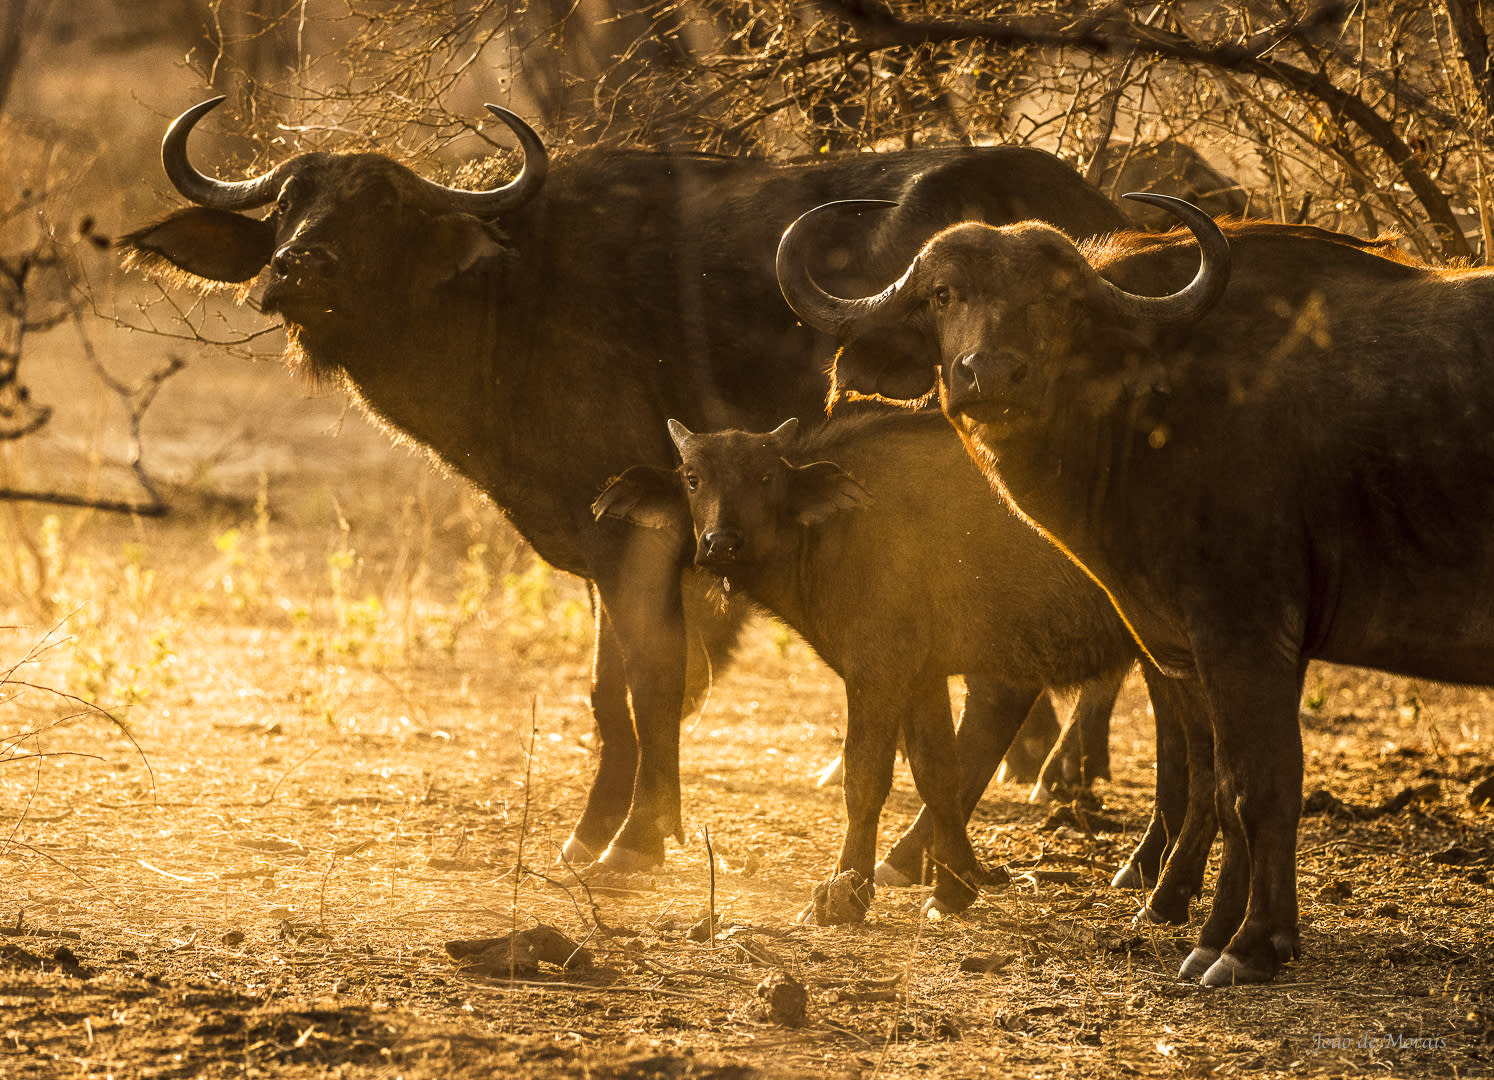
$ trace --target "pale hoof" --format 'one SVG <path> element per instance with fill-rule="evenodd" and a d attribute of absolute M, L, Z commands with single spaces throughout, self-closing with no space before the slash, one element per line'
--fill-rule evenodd
<path fill-rule="evenodd" d="M 640 852 L 634 851 L 612 844 L 597 858 L 594 864 L 595 868 L 617 873 L 628 874 L 652 871 L 662 865 L 663 860 Z"/>
<path fill-rule="evenodd" d="M 1257 984 L 1270 982 L 1275 973 L 1252 967 L 1245 962 L 1227 952 L 1222 954 L 1207 970 L 1202 977 L 1202 985 L 1212 987 Z"/>
<path fill-rule="evenodd" d="M 1015 779 L 1015 772 L 1004 759 L 998 767 L 997 771 L 994 778 L 997 783 L 1003 783 L 1011 781 Z"/>
<path fill-rule="evenodd" d="M 877 886 L 882 886 L 898 888 L 905 888 L 917 884 L 914 880 L 901 872 L 884 860 L 876 865 L 874 873 L 874 881 Z"/>
<path fill-rule="evenodd" d="M 1202 978 L 1220 958 L 1221 950 L 1203 947 L 1197 947 L 1192 950 L 1179 969 L 1178 976 L 1179 980 L 1192 981 Z"/>
<path fill-rule="evenodd" d="M 1128 863 L 1117 872 L 1111 882 L 1111 887 L 1121 889 L 1146 890 L 1148 887 L 1139 869 L 1132 863 Z"/>
<path fill-rule="evenodd" d="M 1133 918 L 1131 925 L 1133 930 L 1139 930 L 1150 926 L 1163 924 L 1167 921 L 1160 916 L 1148 905 L 1143 905 Z"/>
<path fill-rule="evenodd" d="M 585 844 L 577 839 L 574 834 L 565 842 L 560 854 L 558 861 L 574 870 L 580 869 L 593 863 L 597 857 L 596 853 Z"/>
<path fill-rule="evenodd" d="M 921 907 L 921 916 L 931 921 L 937 921 L 960 914 L 965 908 L 953 908 L 931 895 Z"/>
<path fill-rule="evenodd" d="M 1045 805 L 1051 803 L 1054 799 L 1052 791 L 1047 784 L 1040 780 L 1033 787 L 1027 799 L 1029 804 L 1038 805 Z"/>

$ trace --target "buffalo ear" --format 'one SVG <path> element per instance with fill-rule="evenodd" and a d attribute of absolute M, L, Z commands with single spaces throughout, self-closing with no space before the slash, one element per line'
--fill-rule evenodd
<path fill-rule="evenodd" d="M 433 219 L 422 243 L 423 251 L 415 263 L 416 286 L 432 288 L 443 284 L 459 276 L 481 260 L 503 254 L 505 250 L 501 242 L 485 224 L 466 214 L 449 214 Z"/>
<path fill-rule="evenodd" d="M 175 212 L 162 221 L 122 237 L 117 243 L 124 250 L 126 264 L 151 269 L 168 264 L 192 276 L 214 282 L 240 283 L 253 279 L 268 262 L 274 250 L 275 232 L 268 222 L 221 210 L 193 207 Z"/>
<path fill-rule="evenodd" d="M 838 465 L 827 460 L 800 466 L 789 466 L 788 479 L 788 508 L 791 515 L 802 524 L 811 525 L 819 523 L 842 511 L 860 509 L 870 506 L 873 501 L 866 489 Z"/>
<path fill-rule="evenodd" d="M 902 323 L 893 326 L 879 327 L 845 341 L 834 359 L 831 374 L 831 405 L 842 399 L 875 398 L 895 403 L 924 403 L 936 389 L 937 374 L 940 358 L 931 337 L 923 330 L 913 325 Z"/>
<path fill-rule="evenodd" d="M 631 467 L 610 481 L 591 506 L 594 517 L 599 520 L 604 516 L 615 517 L 647 528 L 688 530 L 691 526 L 689 510 L 677 472 L 650 466 L 639 465 Z"/>

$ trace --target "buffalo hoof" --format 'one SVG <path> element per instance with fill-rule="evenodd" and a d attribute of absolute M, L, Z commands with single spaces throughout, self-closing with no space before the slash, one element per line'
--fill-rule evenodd
<path fill-rule="evenodd" d="M 1117 872 L 1111 882 L 1111 888 L 1126 889 L 1145 890 L 1148 886 L 1141 872 L 1134 863 L 1128 863 Z"/>
<path fill-rule="evenodd" d="M 1271 981 L 1275 974 L 1275 970 L 1252 965 L 1246 961 L 1225 951 L 1204 973 L 1201 980 L 1203 986 L 1214 987 L 1264 983 Z"/>
<path fill-rule="evenodd" d="M 797 921 L 803 924 L 825 926 L 862 922 L 874 895 L 874 886 L 855 870 L 847 870 L 814 887 L 810 905 L 799 913 Z"/>
<path fill-rule="evenodd" d="M 1166 924 L 1170 922 L 1148 904 L 1144 904 L 1133 918 L 1131 925 L 1133 930 L 1139 930 L 1149 926 Z"/>
<path fill-rule="evenodd" d="M 1182 925 L 1188 922 L 1189 914 L 1189 905 L 1187 896 L 1180 897 L 1174 892 L 1161 893 L 1156 890 L 1144 904 L 1136 919 L 1136 925 L 1142 925 L 1144 916 L 1146 922 L 1161 925 Z"/>
<path fill-rule="evenodd" d="M 1179 980 L 1192 981 L 1201 979 L 1221 957 L 1221 950 L 1201 946 L 1193 949 L 1183 963 L 1178 974 Z"/>
<path fill-rule="evenodd" d="M 936 921 L 959 914 L 969 907 L 969 902 L 953 904 L 936 896 L 931 896 L 922 904 L 921 916 L 931 921 Z"/>
<path fill-rule="evenodd" d="M 874 873 L 874 881 L 877 886 L 900 888 L 910 887 L 918 883 L 912 878 L 884 859 L 877 864 Z"/>
<path fill-rule="evenodd" d="M 610 845 L 596 860 L 593 866 L 598 869 L 625 874 L 630 874 L 651 871 L 662 865 L 663 857 L 655 856 L 621 847 L 614 843 Z"/>
<path fill-rule="evenodd" d="M 1040 780 L 1035 783 L 1028 796 L 1027 803 L 1035 805 L 1045 805 L 1054 801 L 1054 796 L 1050 787 L 1044 781 Z"/>
<path fill-rule="evenodd" d="M 573 834 L 565 843 L 559 855 L 559 862 L 573 869 L 579 869 L 589 865 L 595 861 L 597 857 L 596 853 L 592 849 Z"/>

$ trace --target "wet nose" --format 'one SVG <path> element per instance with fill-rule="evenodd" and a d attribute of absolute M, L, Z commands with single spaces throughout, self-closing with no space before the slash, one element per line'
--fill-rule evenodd
<path fill-rule="evenodd" d="M 977 350 L 966 353 L 958 358 L 953 365 L 953 388 L 972 396 L 999 393 L 1024 381 L 1028 373 L 1028 366 L 1023 360 L 1008 357 L 1000 359 L 988 352 Z"/>
<path fill-rule="evenodd" d="M 702 533 L 698 543 L 697 562 L 703 563 L 731 561 L 735 559 L 741 548 L 743 537 L 739 531 L 731 529 L 717 529 Z"/>
<path fill-rule="evenodd" d="M 1027 363 L 1021 357 L 1010 354 L 973 350 L 958 357 L 950 366 L 946 387 L 949 408 L 960 409 L 979 402 L 995 403 L 1011 396 L 1029 375 Z"/>
<path fill-rule="evenodd" d="M 284 245 L 276 251 L 271 261 L 272 271 L 287 279 L 298 280 L 309 278 L 327 278 L 336 264 L 336 257 L 327 249 L 319 245 L 299 243 Z"/>

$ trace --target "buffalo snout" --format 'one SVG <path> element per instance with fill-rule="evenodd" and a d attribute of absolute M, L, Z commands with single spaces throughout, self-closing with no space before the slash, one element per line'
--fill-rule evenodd
<path fill-rule="evenodd" d="M 1030 374 L 1027 360 L 1019 354 L 1005 351 L 972 350 L 961 355 L 951 363 L 946 381 L 949 408 L 957 410 L 978 402 L 994 404 L 1010 404 Z"/>
<path fill-rule="evenodd" d="M 730 529 L 714 529 L 702 532 L 698 540 L 696 559 L 697 565 L 706 566 L 730 563 L 737 561 L 742 549 L 744 538 L 740 530 Z"/>
<path fill-rule="evenodd" d="M 297 243 L 281 246 L 271 259 L 271 269 L 276 275 L 289 281 L 324 280 L 330 277 L 336 263 L 336 256 L 324 246 L 311 244 Z"/>

